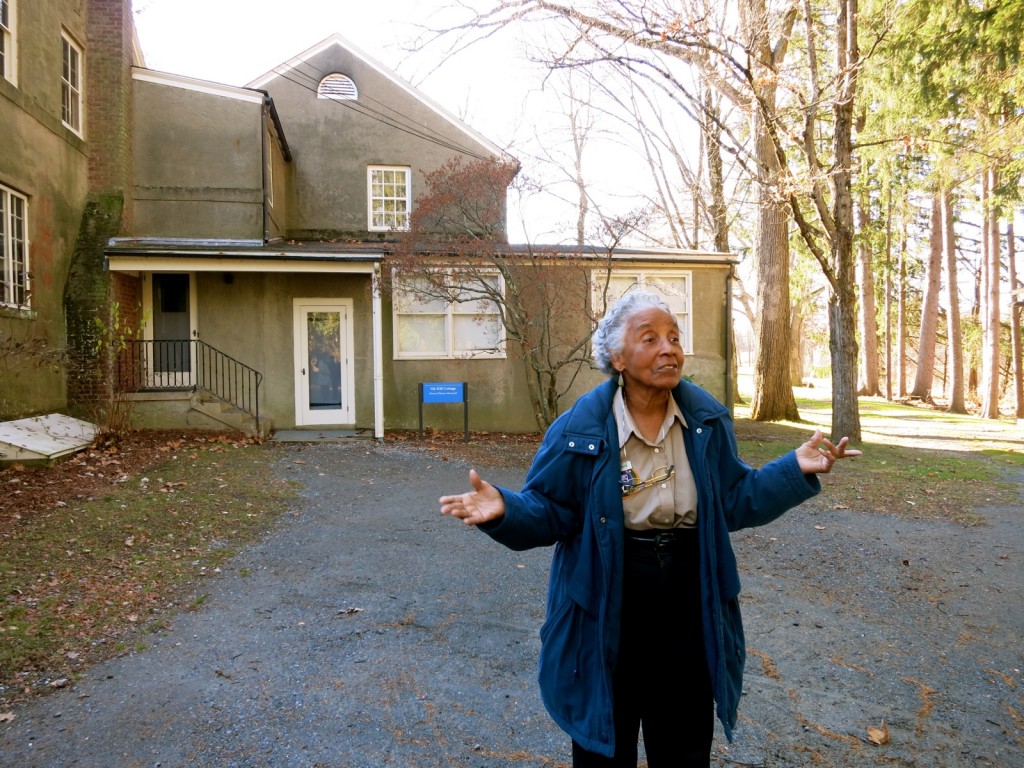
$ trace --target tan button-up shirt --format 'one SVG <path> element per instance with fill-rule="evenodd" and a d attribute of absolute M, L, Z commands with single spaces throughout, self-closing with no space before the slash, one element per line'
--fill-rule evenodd
<path fill-rule="evenodd" d="M 682 429 L 686 427 L 685 419 L 671 396 L 665 419 L 655 440 L 650 442 L 637 430 L 619 388 L 613 400 L 613 410 L 618 428 L 620 451 L 620 479 L 623 485 L 623 504 L 626 528 L 637 530 L 695 526 L 697 518 L 697 491 L 685 448 Z M 644 482 L 665 475 L 668 467 L 675 467 L 671 475 L 653 483 Z"/>

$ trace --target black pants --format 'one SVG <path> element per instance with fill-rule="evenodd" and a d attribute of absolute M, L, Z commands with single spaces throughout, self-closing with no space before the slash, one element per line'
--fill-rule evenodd
<path fill-rule="evenodd" d="M 636 768 L 638 761 L 638 737 L 641 725 L 649 768 L 705 768 L 709 766 L 714 724 L 713 696 L 703 642 L 699 579 L 699 549 L 696 529 L 675 532 L 677 539 L 667 546 L 657 546 L 652 542 L 639 542 L 627 537 L 626 546 L 620 653 L 613 680 L 616 751 L 613 759 L 588 752 L 573 741 L 573 768 Z"/>

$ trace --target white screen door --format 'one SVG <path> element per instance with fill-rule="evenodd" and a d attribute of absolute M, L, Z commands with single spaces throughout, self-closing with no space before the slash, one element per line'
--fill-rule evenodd
<path fill-rule="evenodd" d="M 354 395 L 354 377 L 351 363 L 352 333 L 351 319 L 352 301 L 344 299 L 294 299 L 295 316 L 296 426 L 335 425 L 353 424 L 355 420 Z"/>

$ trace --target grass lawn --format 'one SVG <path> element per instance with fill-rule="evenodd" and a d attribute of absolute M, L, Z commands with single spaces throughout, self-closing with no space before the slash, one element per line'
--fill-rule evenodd
<path fill-rule="evenodd" d="M 860 409 L 864 456 L 840 463 L 830 476 L 823 477 L 828 501 L 836 507 L 951 520 L 972 525 L 981 522 L 976 507 L 1024 503 L 1021 480 L 1024 470 L 1024 430 L 1014 419 L 988 420 L 969 415 L 953 415 L 930 406 L 898 404 L 879 398 L 860 398 Z M 749 403 L 736 407 L 736 425 L 741 453 L 755 467 L 804 442 L 817 427 L 829 436 L 831 421 L 830 393 L 825 389 L 795 388 L 797 404 L 803 422 L 756 423 L 749 420 Z"/>

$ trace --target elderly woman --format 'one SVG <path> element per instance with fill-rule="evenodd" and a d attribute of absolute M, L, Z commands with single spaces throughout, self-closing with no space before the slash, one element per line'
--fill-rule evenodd
<path fill-rule="evenodd" d="M 580 398 L 547 432 L 520 493 L 490 485 L 470 470 L 471 492 L 440 498 L 441 512 L 479 527 L 496 540 L 515 550 L 554 544 L 546 619 L 542 628 L 539 679 L 544 704 L 555 721 L 572 737 L 573 766 L 637 766 L 640 727 L 650 768 L 709 766 L 715 710 L 729 739 L 736 723 L 745 652 L 738 600 L 740 583 L 729 532 L 771 521 L 821 490 L 815 474 L 830 471 L 835 461 L 860 452 L 846 449 L 847 437 L 833 445 L 818 432 L 799 448 L 755 471 L 739 458 L 729 411 L 700 388 L 681 379 L 684 358 L 677 321 L 667 305 L 655 294 L 637 291 L 626 294 L 601 321 L 593 340 L 595 361 L 611 379 Z"/>

